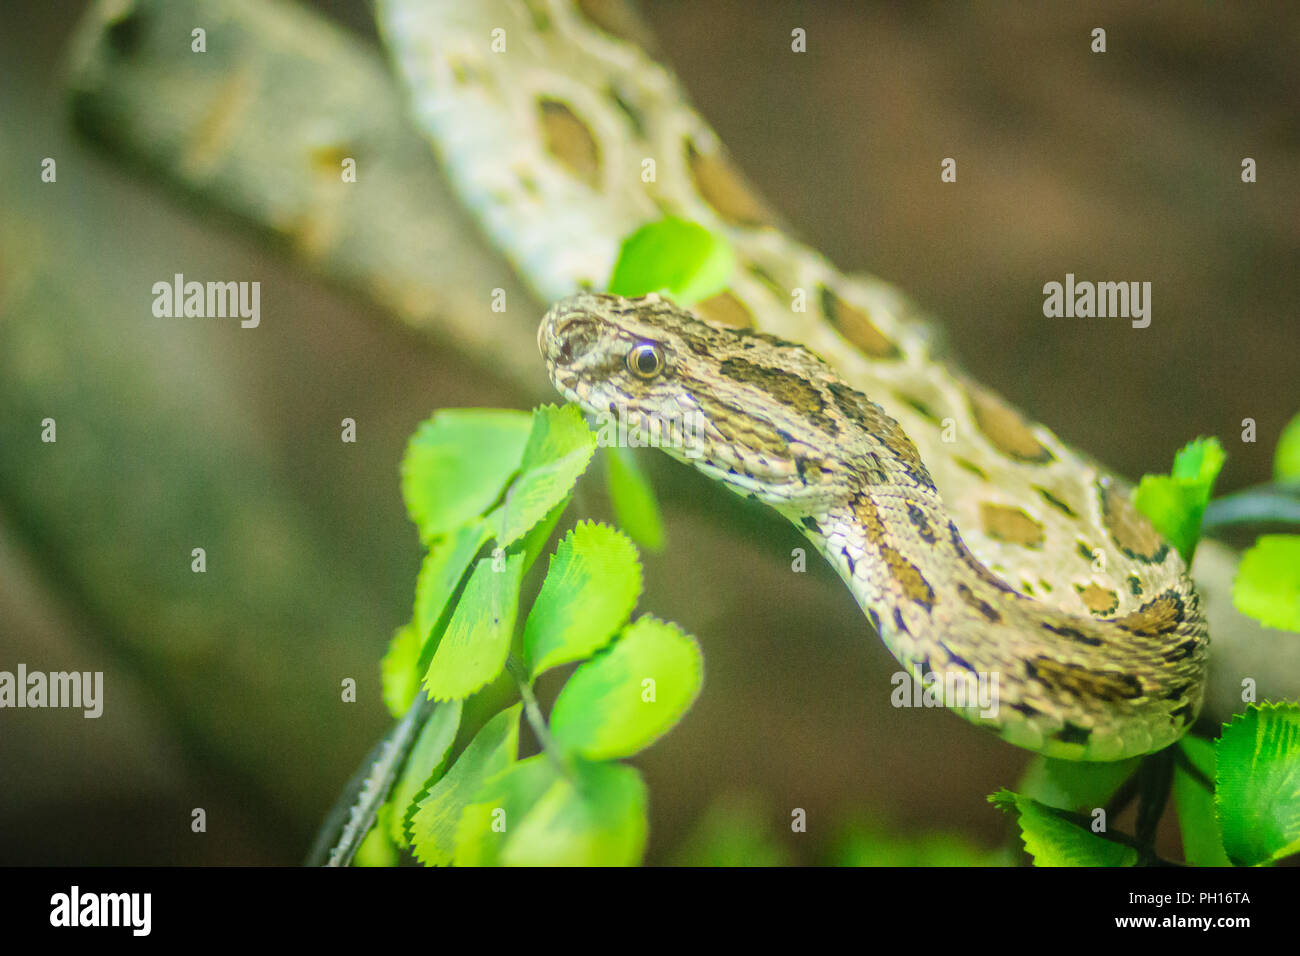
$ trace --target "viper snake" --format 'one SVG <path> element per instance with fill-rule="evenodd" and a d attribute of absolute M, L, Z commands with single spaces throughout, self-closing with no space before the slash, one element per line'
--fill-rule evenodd
<path fill-rule="evenodd" d="M 1017 745 L 1060 758 L 1102 761 L 1148 753 L 1173 743 L 1196 719 L 1204 690 L 1208 640 L 1204 615 L 1181 558 L 1132 505 L 1130 486 L 968 377 L 942 349 L 936 329 L 906 296 L 878 278 L 844 274 L 788 230 L 744 180 L 670 72 L 651 57 L 652 40 L 616 3 L 527 0 L 490 2 L 379 0 L 380 24 L 409 84 L 417 117 L 431 136 L 455 189 L 539 298 L 552 302 L 537 335 L 548 373 L 559 392 L 592 415 L 621 414 L 635 422 L 690 422 L 665 449 L 738 493 L 766 503 L 797 524 L 842 577 L 884 643 L 915 679 L 946 673 L 993 680 L 995 708 L 944 694 L 944 704 Z M 691 220 L 728 239 L 738 265 L 728 289 L 685 309 L 657 296 L 631 300 L 589 291 L 604 287 L 624 236 L 665 214 Z"/>

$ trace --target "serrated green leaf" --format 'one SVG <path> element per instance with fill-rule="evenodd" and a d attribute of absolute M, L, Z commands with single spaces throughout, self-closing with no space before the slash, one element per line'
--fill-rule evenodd
<path fill-rule="evenodd" d="M 661 552 L 665 543 L 665 533 L 659 506 L 652 487 L 638 465 L 632 449 L 614 445 L 606 447 L 606 481 L 614 516 L 619 526 L 641 547 L 652 552 Z"/>
<path fill-rule="evenodd" d="M 500 858 L 504 865 L 541 866 L 625 866 L 638 864 L 644 851 L 647 832 L 645 787 L 636 769 L 619 763 L 577 763 L 574 770 L 576 783 L 559 776 L 536 801 L 507 839 Z"/>
<path fill-rule="evenodd" d="M 1035 866 L 1102 866 L 1106 867 L 1133 866 L 1139 857 L 1134 849 L 1106 839 L 1061 816 L 1060 811 L 1004 788 L 987 799 L 1005 812 L 1016 812 L 1025 849 L 1034 859 Z"/>
<path fill-rule="evenodd" d="M 573 496 L 567 496 L 519 540 L 512 545 L 511 550 L 520 553 L 524 559 L 523 574 L 526 575 L 540 555 Z"/>
<path fill-rule="evenodd" d="M 1187 563 L 1191 563 L 1200 531 L 1202 518 L 1214 483 L 1225 459 L 1224 451 L 1215 437 L 1193 440 L 1177 453 L 1170 475 L 1144 475 L 1134 496 L 1134 505 L 1150 519 L 1157 531 L 1174 545 Z"/>
<path fill-rule="evenodd" d="M 442 409 L 420 425 L 408 443 L 401 467 L 403 497 L 409 514 L 426 543 L 476 518 L 497 499 L 508 478 L 519 468 L 531 426 L 530 415 L 514 410 L 472 409 Z"/>
<path fill-rule="evenodd" d="M 504 668 L 515 626 L 524 558 L 522 554 L 498 554 L 480 560 L 475 567 L 437 647 L 424 678 L 424 686 L 430 699 L 443 700 L 467 697 L 498 676 Z"/>
<path fill-rule="evenodd" d="M 421 642 L 413 623 L 409 623 L 396 631 L 381 662 L 381 684 L 384 703 L 391 716 L 398 718 L 405 714 L 414 698 L 419 686 L 419 674 L 417 667 Z"/>
<path fill-rule="evenodd" d="M 1233 584 L 1233 602 L 1237 610 L 1268 627 L 1300 632 L 1300 535 L 1263 535 L 1241 558 Z"/>
<path fill-rule="evenodd" d="M 559 779 L 559 772 L 552 761 L 543 753 L 516 763 L 484 782 L 473 804 L 467 806 L 462 814 L 456 836 L 455 866 L 487 866 L 498 865 L 507 840 L 544 793 Z"/>
<path fill-rule="evenodd" d="M 490 514 L 487 519 L 501 546 L 507 547 L 532 528 L 566 498 L 587 466 L 596 447 L 596 436 L 587 426 L 577 405 L 568 404 L 558 408 L 552 405 L 542 406 L 534 412 L 532 426 L 522 457 L 519 475 L 507 491 L 503 503 Z"/>
<path fill-rule="evenodd" d="M 485 522 L 477 521 L 472 524 L 458 528 L 446 537 L 434 543 L 422 562 L 416 584 L 413 625 L 419 637 L 421 650 L 431 636 L 433 629 L 460 585 L 474 557 L 491 536 Z"/>
<path fill-rule="evenodd" d="M 665 292 L 685 307 L 724 290 L 729 282 L 735 265 L 735 257 L 728 241 L 697 224 L 674 216 L 645 225 L 624 240 L 608 288 L 611 293 L 635 298 L 653 292 Z"/>
<path fill-rule="evenodd" d="M 1215 746 L 1216 772 L 1216 807 L 1222 830 L 1223 846 L 1231 860 L 1242 865 L 1259 865 L 1300 852 L 1300 704 L 1287 702 L 1253 706 L 1225 726 Z"/>
<path fill-rule="evenodd" d="M 582 521 L 561 540 L 551 560 L 545 580 L 526 621 L 523 638 L 524 655 L 534 677 L 559 664 L 582 659 L 604 646 L 630 615 L 642 588 L 642 575 L 636 549 L 625 535 L 605 525 Z"/>
<path fill-rule="evenodd" d="M 1031 760 L 1018 786 L 1018 793 L 1052 807 L 1086 813 L 1105 805 L 1118 789 L 1138 768 L 1142 758 L 1111 762 L 1092 762 L 1052 759 L 1040 755 Z"/>
<path fill-rule="evenodd" d="M 1274 476 L 1276 481 L 1282 482 L 1300 478 L 1300 414 L 1296 414 L 1283 429 L 1276 450 L 1274 460 Z"/>
<path fill-rule="evenodd" d="M 410 836 L 404 831 L 409 805 L 421 791 L 427 791 L 436 781 L 459 728 L 462 709 L 461 700 L 439 702 L 427 720 L 409 754 L 399 778 L 393 788 L 389 801 L 393 810 L 389 818 L 389 838 L 398 845 L 406 845 Z"/>
<path fill-rule="evenodd" d="M 1173 790 L 1186 862 L 1196 866 L 1226 867 L 1232 865 L 1223 848 L 1219 823 L 1214 804 L 1214 793 L 1186 771 L 1180 768 L 1175 771 Z M 1179 746 L 1190 762 L 1212 783 L 1215 777 L 1214 742 L 1188 735 L 1179 740 Z"/>
<path fill-rule="evenodd" d="M 588 759 L 599 760 L 628 756 L 648 746 L 677 722 L 698 695 L 702 680 L 702 656 L 696 640 L 671 624 L 644 616 L 623 630 L 622 635 L 608 648 L 576 670 L 560 692 L 550 715 L 550 732 L 559 745 Z"/>
<path fill-rule="evenodd" d="M 418 808 L 410 818 L 411 845 L 416 858 L 427 865 L 448 865 L 453 861 L 457 828 L 463 811 L 475 798 L 485 780 L 507 768 L 517 759 L 519 722 L 522 705 L 517 704 L 492 718 L 478 733 L 443 776 L 420 801 Z"/>

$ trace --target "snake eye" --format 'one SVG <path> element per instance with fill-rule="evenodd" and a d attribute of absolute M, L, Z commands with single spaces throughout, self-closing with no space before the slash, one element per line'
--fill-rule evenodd
<path fill-rule="evenodd" d="M 663 352 L 657 344 L 648 342 L 637 343 L 628 353 L 626 361 L 628 369 L 634 374 L 643 379 L 651 379 L 661 372 L 665 363 Z"/>

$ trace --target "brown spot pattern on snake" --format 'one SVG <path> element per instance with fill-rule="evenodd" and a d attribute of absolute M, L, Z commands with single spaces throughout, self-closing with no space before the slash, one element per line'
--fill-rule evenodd
<path fill-rule="evenodd" d="M 933 589 L 917 567 L 889 543 L 887 532 L 875 504 L 867 494 L 858 493 L 852 500 L 853 510 L 867 538 L 879 553 L 888 571 L 890 577 L 898 586 L 904 597 L 921 605 L 928 613 L 934 607 L 935 595 Z"/>
<path fill-rule="evenodd" d="M 832 326 L 838 330 L 842 336 L 867 356 L 874 359 L 896 359 L 901 357 L 901 351 L 871 320 L 866 311 L 845 301 L 827 286 L 820 285 L 820 294 L 823 313 Z"/>
<path fill-rule="evenodd" d="M 1118 609 L 1119 603 L 1119 595 L 1114 591 L 1100 586 L 1091 581 L 1086 587 L 1076 584 L 1075 588 L 1084 604 L 1093 615 L 1109 615 Z"/>
<path fill-rule="evenodd" d="M 598 188 L 600 184 L 601 162 L 599 146 L 588 126 L 562 101 L 544 97 L 538 99 L 539 116 L 547 151 L 577 178 L 593 188 Z"/>
<path fill-rule="evenodd" d="M 980 518 L 985 533 L 993 539 L 1023 546 L 1029 548 L 1042 548 L 1045 538 L 1043 525 L 1018 508 L 982 502 L 980 506 Z"/>
<path fill-rule="evenodd" d="M 1116 545 L 1130 557 L 1149 563 L 1160 563 L 1168 555 L 1169 545 L 1161 539 L 1148 519 L 1134 507 L 1129 496 L 1121 489 L 1101 479 L 1096 485 L 1099 494 L 1103 521 Z"/>
<path fill-rule="evenodd" d="M 962 383 L 965 389 L 976 424 L 982 434 L 998 449 L 1018 461 L 1035 464 L 1045 464 L 1054 460 L 1054 455 L 1034 435 L 1027 420 L 1017 411 L 992 392 L 968 379 L 963 379 Z"/>
<path fill-rule="evenodd" d="M 696 189 L 705 200 L 722 218 L 735 225 L 756 226 L 768 223 L 772 217 L 766 208 L 752 192 L 727 160 L 718 154 L 701 153 L 690 139 L 685 142 L 686 156 Z"/>
<path fill-rule="evenodd" d="M 727 327 L 746 329 L 753 328 L 755 324 L 754 317 L 746 305 L 732 293 L 723 291 L 693 305 L 693 311 L 705 319 Z"/>

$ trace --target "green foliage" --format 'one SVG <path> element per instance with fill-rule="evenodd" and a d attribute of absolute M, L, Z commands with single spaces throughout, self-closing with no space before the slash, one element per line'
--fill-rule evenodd
<path fill-rule="evenodd" d="M 1281 482 L 1300 479 L 1300 414 L 1296 414 L 1284 428 L 1279 439 L 1274 458 L 1274 477 L 1276 481 Z"/>
<path fill-rule="evenodd" d="M 412 713 L 421 692 L 439 703 L 416 736 L 379 818 L 382 824 L 363 846 L 371 862 L 390 860 L 384 848 L 402 847 L 426 865 L 548 864 L 619 865 L 639 862 L 647 840 L 646 793 L 637 770 L 612 761 L 647 747 L 679 720 L 699 692 L 702 668 L 698 644 L 675 627 L 645 616 L 628 625 L 643 584 L 638 553 L 630 538 L 609 526 L 581 521 L 561 539 L 524 621 L 519 606 L 526 575 L 547 545 L 597 444 L 576 406 L 543 406 L 529 416 L 476 410 L 443 411 L 419 427 L 403 462 L 403 492 L 429 551 L 418 575 L 412 621 L 394 635 L 382 664 L 384 699 L 392 714 Z M 581 660 L 553 707 L 549 728 L 533 694 L 532 681 L 548 669 Z M 544 752 L 518 760 L 520 714 L 525 714 Z M 509 670 L 524 701 L 494 714 L 505 686 L 499 679 Z M 495 445 L 491 454 L 480 454 L 485 433 Z"/>
<path fill-rule="evenodd" d="M 485 781 L 510 767 L 517 758 L 520 705 L 515 705 L 492 718 L 479 732 L 443 776 L 430 786 L 426 795 L 416 804 L 407 824 L 416 858 L 429 865 L 446 865 L 452 862 L 455 854 L 457 829 L 463 812 L 476 798 Z"/>
<path fill-rule="evenodd" d="M 702 683 L 702 655 L 695 640 L 670 624 L 644 616 L 625 629 L 615 644 L 576 670 L 557 698 L 551 716 L 551 730 L 559 746 L 588 759 L 597 760 L 629 756 L 644 748 L 670 729 L 693 703 Z"/>
<path fill-rule="evenodd" d="M 387 651 L 381 661 L 381 678 L 384 703 L 390 714 L 395 718 L 399 718 L 407 711 L 415 697 L 419 684 L 417 668 L 421 642 L 416 628 L 412 622 L 398 629 L 391 640 Z"/>
<path fill-rule="evenodd" d="M 1170 475 L 1145 475 L 1139 484 L 1134 499 L 1135 506 L 1149 518 L 1158 532 L 1174 544 L 1187 563 L 1191 563 L 1200 532 L 1201 522 L 1215 480 L 1225 460 L 1225 454 L 1218 440 L 1212 437 L 1195 439 L 1177 453 Z"/>
<path fill-rule="evenodd" d="M 1051 807 L 1085 813 L 1097 807 L 1103 807 L 1120 786 L 1133 774 L 1140 762 L 1140 758 L 1111 762 L 1092 762 L 1052 759 L 1040 755 L 1030 762 L 1019 784 L 1019 792 Z"/>
<path fill-rule="evenodd" d="M 989 796 L 989 801 L 1003 811 L 1016 813 L 1025 849 L 1033 858 L 1036 866 L 1132 866 L 1139 860 L 1136 850 L 1100 836 L 1069 818 L 1062 811 L 1025 796 L 1003 789 Z"/>
<path fill-rule="evenodd" d="M 1224 850 L 1219 822 L 1214 803 L 1214 793 L 1203 785 L 1199 779 L 1182 766 L 1175 771 L 1173 790 L 1186 862 L 1198 866 L 1227 866 L 1232 865 Z M 1215 777 L 1215 749 L 1214 742 L 1186 735 L 1179 743 L 1181 751 L 1202 779 L 1213 781 Z"/>
<path fill-rule="evenodd" d="M 531 429 L 519 468 L 519 475 L 506 494 L 505 500 L 487 519 L 495 530 L 498 543 L 503 547 L 508 546 L 529 530 L 565 498 L 587 466 L 596 447 L 596 439 L 583 420 L 581 412 L 576 405 L 568 404 L 561 407 L 543 406 L 535 412 Z"/>
<path fill-rule="evenodd" d="M 555 666 L 588 657 L 604 646 L 629 616 L 641 592 L 642 578 L 635 547 L 625 536 L 611 528 L 590 522 L 580 522 L 558 545 L 541 590 L 529 614 L 522 637 L 525 661 L 533 678 Z"/>
<path fill-rule="evenodd" d="M 1225 725 L 1215 748 L 1216 772 L 1216 805 L 1222 829 L 1224 850 L 1233 861 L 1244 866 L 1267 863 L 1300 851 L 1300 704 L 1289 702 L 1254 707 Z"/>
<path fill-rule="evenodd" d="M 1238 610 L 1268 627 L 1300 632 L 1300 535 L 1292 534 L 1262 535 L 1241 559 L 1233 585 L 1233 603 Z"/>
<path fill-rule="evenodd" d="M 634 298 L 652 292 L 664 292 L 685 307 L 726 289 L 735 265 L 735 257 L 728 241 L 697 224 L 672 216 L 643 226 L 624 240 L 608 286 L 608 292 Z"/>
<path fill-rule="evenodd" d="M 459 729 L 462 715 L 462 703 L 458 700 L 441 702 L 421 731 L 385 807 L 389 812 L 389 836 L 394 845 L 404 845 L 409 837 L 405 830 L 405 813 L 391 812 L 396 808 L 407 808 L 413 804 L 430 779 L 436 779 L 441 776 L 445 761 Z"/>
<path fill-rule="evenodd" d="M 645 787 L 636 769 L 621 764 L 575 762 L 569 774 L 534 769 L 525 787 L 516 787 L 510 795 L 492 798 L 502 809 L 506 829 L 489 837 L 490 824 L 484 832 L 484 803 L 471 812 L 461 837 L 476 842 L 469 859 L 481 859 L 487 843 L 500 856 L 487 859 L 509 865 L 623 866 L 640 862 L 647 836 Z M 539 763 L 546 758 L 540 755 L 531 759 Z"/>
<path fill-rule="evenodd" d="M 1224 726 L 1219 740 L 1212 742 L 1188 736 L 1179 743 L 1180 756 L 1172 783 L 1186 860 L 1191 866 L 1264 865 L 1300 851 L 1300 703 L 1284 702 L 1253 706 Z M 1139 847 L 1133 839 L 1119 834 L 1091 832 L 1091 809 L 1104 805 L 1134 766 L 1130 760 L 1107 772 L 1102 765 L 1081 765 L 1072 772 L 1064 762 L 1039 760 L 1027 772 L 1021 786 L 1045 798 L 1003 790 L 988 797 L 1000 809 L 1017 812 L 1024 845 L 1037 865 L 1124 866 L 1154 861 L 1154 847 Z"/>
<path fill-rule="evenodd" d="M 638 466 L 634 453 L 629 449 L 617 446 L 606 447 L 606 480 L 612 508 L 619 525 L 645 551 L 660 552 L 665 544 L 665 533 L 659 507 L 652 487 Z"/>
<path fill-rule="evenodd" d="M 465 698 L 499 675 L 504 669 L 514 631 L 523 565 L 523 555 L 511 554 L 480 559 L 475 566 L 424 677 L 424 686 L 430 698 L 440 700 Z"/>
<path fill-rule="evenodd" d="M 419 426 L 409 443 L 402 464 L 402 493 L 410 516 L 425 543 L 472 520 L 495 501 L 508 478 L 519 466 L 521 452 L 530 437 L 530 420 L 528 414 L 514 410 L 458 409 L 441 411 Z"/>

